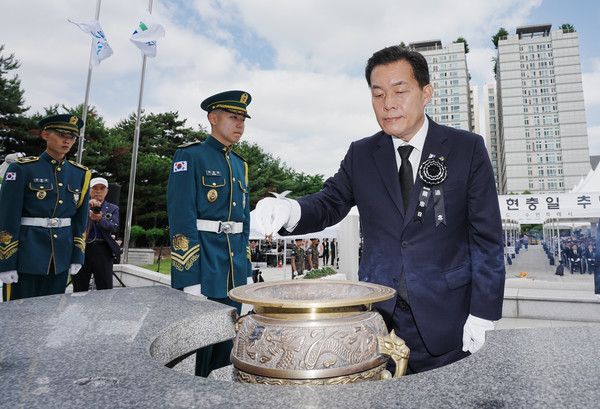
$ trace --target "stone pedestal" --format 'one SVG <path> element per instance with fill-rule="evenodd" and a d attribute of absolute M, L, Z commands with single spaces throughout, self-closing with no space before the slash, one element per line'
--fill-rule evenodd
<path fill-rule="evenodd" d="M 0 303 L 0 407 L 104 408 L 108 407 L 263 408 L 339 408 L 439 407 L 448 408 L 502 407 L 509 408 L 596 407 L 600 398 L 598 382 L 600 327 L 580 327 L 489 331 L 485 346 L 475 355 L 440 369 L 396 379 L 348 385 L 309 387 L 273 387 L 261 385 L 246 385 L 222 380 L 201 378 L 171 369 L 200 347 L 233 338 L 235 331 L 235 309 L 162 286 L 97 291 L 41 297 Z"/>
<path fill-rule="evenodd" d="M 128 250 L 128 259 L 126 263 L 139 266 L 145 266 L 150 265 L 154 263 L 154 258 L 155 252 L 151 249 L 134 248 Z"/>

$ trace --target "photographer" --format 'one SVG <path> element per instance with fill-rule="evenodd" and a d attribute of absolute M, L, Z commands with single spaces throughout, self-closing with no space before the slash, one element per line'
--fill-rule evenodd
<path fill-rule="evenodd" d="M 90 278 L 93 273 L 96 289 L 100 290 L 113 288 L 113 257 L 120 255 L 120 248 L 112 235 L 117 232 L 119 221 L 119 207 L 104 200 L 108 192 L 108 183 L 106 179 L 99 177 L 91 180 L 90 185 L 89 217 L 86 240 L 85 263 L 77 276 L 72 276 L 73 292 L 89 291 Z"/>

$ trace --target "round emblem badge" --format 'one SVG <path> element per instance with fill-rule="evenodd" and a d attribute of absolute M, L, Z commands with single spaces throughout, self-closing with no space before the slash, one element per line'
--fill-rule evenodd
<path fill-rule="evenodd" d="M 46 196 L 46 192 L 44 191 L 38 191 L 36 195 L 39 200 L 40 198 L 40 200 L 45 198 Z"/>
<path fill-rule="evenodd" d="M 208 198 L 209 202 L 213 202 L 217 200 L 218 196 L 218 194 L 216 190 L 215 189 L 211 189 L 207 194 L 207 200 Z"/>
<path fill-rule="evenodd" d="M 426 185 L 431 186 L 435 186 L 440 184 L 444 182 L 447 176 L 447 169 L 442 159 L 438 158 L 429 158 L 421 164 L 418 173 L 420 178 Z"/>

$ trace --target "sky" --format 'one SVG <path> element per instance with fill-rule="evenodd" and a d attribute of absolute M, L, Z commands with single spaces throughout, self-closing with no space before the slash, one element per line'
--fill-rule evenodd
<path fill-rule="evenodd" d="M 364 78 L 364 67 L 368 58 L 376 51 L 390 45 L 440 39 L 444 46 L 460 37 L 467 39 L 470 50 L 467 59 L 472 85 L 478 86 L 482 105 L 482 85 L 494 82 L 492 58 L 497 54 L 491 40 L 501 26 L 513 35 L 519 26 L 551 23 L 553 30 L 566 23 L 573 25 L 578 33 L 590 151 L 590 155 L 600 155 L 600 46 L 597 40 L 600 5 L 596 0 L 508 0 L 501 1 L 459 0 L 400 1 L 396 0 L 286 0 L 153 0 L 152 14 L 165 28 L 166 36 L 158 41 L 158 56 L 147 59 L 142 107 L 146 113 L 178 112 L 189 127 L 210 129 L 206 115 L 199 107 L 204 98 L 224 90 L 241 89 L 252 95 L 244 139 L 259 146 L 296 171 L 328 177 L 335 173 L 351 142 L 373 134 L 379 130 L 371 105 L 370 93 Z M 87 22 L 95 18 L 97 0 L 0 0 L 0 43 L 5 45 L 4 54 L 13 53 L 22 65 L 17 70 L 30 115 L 44 112 L 44 108 L 57 104 L 73 107 L 84 102 L 88 72 L 91 38 L 68 21 Z M 140 52 L 128 39 L 149 8 L 149 0 L 102 0 L 98 19 L 115 54 L 92 70 L 89 101 L 110 127 L 136 112 L 140 94 L 142 59 Z"/>

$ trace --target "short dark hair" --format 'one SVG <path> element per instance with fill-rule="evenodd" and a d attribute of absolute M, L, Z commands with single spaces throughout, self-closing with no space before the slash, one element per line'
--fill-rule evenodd
<path fill-rule="evenodd" d="M 376 66 L 390 64 L 398 61 L 405 60 L 411 65 L 414 77 L 417 81 L 421 89 L 430 83 L 428 65 L 424 56 L 418 52 L 399 46 L 391 46 L 375 52 L 368 60 L 365 70 L 365 74 L 368 85 L 371 86 L 371 73 Z"/>

